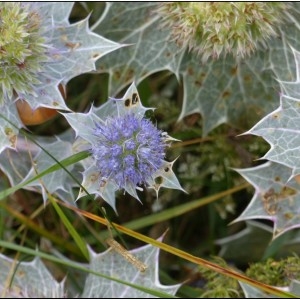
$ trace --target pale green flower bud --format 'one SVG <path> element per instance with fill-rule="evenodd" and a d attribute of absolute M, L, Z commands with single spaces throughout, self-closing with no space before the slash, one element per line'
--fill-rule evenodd
<path fill-rule="evenodd" d="M 265 41 L 277 34 L 279 26 L 285 21 L 286 17 L 285 12 L 291 6 L 287 3 L 281 2 L 165 2 L 158 7 L 157 13 L 162 16 L 163 20 L 162 26 L 171 28 L 172 38 L 177 42 L 179 46 L 186 47 L 190 50 L 202 56 L 202 60 L 206 62 L 209 57 L 218 58 L 222 55 L 231 54 L 235 57 L 243 57 L 248 56 L 256 50 L 259 44 L 265 45 Z"/>
<path fill-rule="evenodd" d="M 41 21 L 39 13 L 34 11 L 30 5 L 26 3 L 12 2 L 1 2 L 0 5 L 0 89 L 0 105 L 12 100 L 14 93 L 34 93 L 32 85 L 39 83 L 38 77 L 42 67 L 41 63 L 47 60 L 45 53 L 45 39 L 40 35 L 41 27 Z"/>

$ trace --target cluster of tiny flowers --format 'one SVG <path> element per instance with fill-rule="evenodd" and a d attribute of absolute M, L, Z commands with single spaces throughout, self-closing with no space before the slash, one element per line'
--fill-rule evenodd
<path fill-rule="evenodd" d="M 203 56 L 201 60 L 206 61 L 209 57 L 218 58 L 222 54 L 230 53 L 236 57 L 244 57 L 250 55 L 253 51 L 257 49 L 259 43 L 264 44 L 266 40 L 273 36 L 277 35 L 279 27 L 287 18 L 284 12 L 289 8 L 289 4 L 278 2 L 164 2 L 158 6 L 157 13 L 163 17 L 162 26 L 170 28 L 174 40 L 181 46 L 186 46 L 192 51 Z"/>
<path fill-rule="evenodd" d="M 41 34 L 41 16 L 33 9 L 34 5 L 16 2 L 2 2 L 0 5 L 0 79 L 0 105 L 12 99 L 13 92 L 22 93 L 33 93 L 32 85 L 39 83 L 38 72 L 41 71 L 41 63 L 47 60 L 45 46 L 45 40 Z"/>
<path fill-rule="evenodd" d="M 92 154 L 95 160 L 101 176 L 102 180 L 114 180 L 119 188 L 125 188 L 129 186 L 134 187 L 138 185 L 146 184 L 151 179 L 153 174 L 162 166 L 165 154 L 165 150 L 167 145 L 161 131 L 156 128 L 150 121 L 144 118 L 138 118 L 133 114 L 127 114 L 114 118 L 108 118 L 104 124 L 97 124 L 94 131 L 95 137 L 95 142 L 92 148 Z"/>

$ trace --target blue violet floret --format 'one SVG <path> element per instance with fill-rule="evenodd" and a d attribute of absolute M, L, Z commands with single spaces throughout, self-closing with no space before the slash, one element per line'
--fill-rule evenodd
<path fill-rule="evenodd" d="M 92 148 L 92 154 L 96 162 L 97 167 L 103 180 L 114 180 L 120 189 L 129 186 L 135 186 L 145 184 L 152 179 L 152 175 L 163 165 L 167 144 L 162 131 L 158 130 L 148 119 L 143 118 L 139 118 L 132 113 L 127 114 L 113 118 L 108 118 L 105 123 L 97 123 L 94 132 L 96 138 L 95 143 Z"/>

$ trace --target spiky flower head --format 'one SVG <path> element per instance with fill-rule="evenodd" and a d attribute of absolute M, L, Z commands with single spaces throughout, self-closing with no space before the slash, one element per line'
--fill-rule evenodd
<path fill-rule="evenodd" d="M 42 22 L 41 17 L 38 12 L 29 5 L 25 3 L 15 2 L 1 2 L 0 5 L 0 105 L 11 100 L 13 96 L 13 91 L 17 94 L 22 93 L 34 93 L 33 86 L 39 83 L 38 74 L 42 69 L 42 63 L 47 61 L 45 39 L 42 35 Z"/>
<path fill-rule="evenodd" d="M 249 55 L 256 50 L 259 44 L 265 44 L 265 41 L 278 33 L 278 29 L 285 19 L 285 10 L 289 9 L 289 4 L 282 2 L 165 2 L 158 7 L 157 11 L 163 18 L 163 27 L 167 26 L 171 28 L 172 36 L 180 46 L 186 46 L 192 51 L 202 56 L 202 60 L 206 61 L 209 57 L 218 58 L 221 54 L 225 55 L 230 53 L 235 57 L 244 57 Z"/>
<path fill-rule="evenodd" d="M 144 118 L 140 119 L 131 113 L 114 118 L 108 118 L 105 123 L 100 124 L 96 124 L 95 135 L 95 143 L 92 149 L 93 156 L 102 178 L 114 180 L 119 188 L 126 188 L 126 186 L 134 186 L 145 184 L 150 180 L 152 175 L 163 165 L 163 160 L 165 156 L 165 149 L 167 145 L 165 139 L 162 135 L 162 131 L 160 131 L 148 120 Z"/>
<path fill-rule="evenodd" d="M 128 89 L 123 98 L 119 99 L 110 98 L 105 104 L 97 108 L 92 107 L 89 113 L 69 113 L 63 114 L 71 126 L 77 132 L 78 138 L 75 148 L 80 148 L 80 150 L 89 150 L 91 154 L 87 161 L 83 163 L 84 167 L 82 186 L 85 188 L 80 191 L 78 198 L 85 195 L 87 190 L 90 194 L 96 194 L 100 196 L 115 209 L 115 192 L 118 190 L 124 190 L 134 197 L 139 200 L 136 190 L 142 190 L 144 186 L 155 190 L 157 194 L 161 187 L 183 190 L 172 169 L 174 161 L 172 162 L 165 161 L 166 151 L 171 142 L 177 140 L 171 137 L 165 132 L 158 129 L 149 119 L 145 118 L 145 112 L 150 108 L 145 108 L 141 102 L 136 88 L 134 82 Z"/>

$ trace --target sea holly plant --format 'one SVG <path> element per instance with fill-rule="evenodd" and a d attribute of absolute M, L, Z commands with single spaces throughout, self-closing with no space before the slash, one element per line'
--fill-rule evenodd
<path fill-rule="evenodd" d="M 131 44 L 131 46 L 115 51 L 97 62 L 97 71 L 110 73 L 109 95 L 116 93 L 133 80 L 138 84 L 148 75 L 165 70 L 175 75 L 177 80 L 182 82 L 184 92 L 182 106 L 179 120 L 194 113 L 200 113 L 203 121 L 203 136 L 221 124 L 228 123 L 245 130 L 252 126 L 262 117 L 276 107 L 280 87 L 276 79 L 290 80 L 294 77 L 295 66 L 289 62 L 293 55 L 288 45 L 299 48 L 299 3 L 249 2 L 164 2 L 160 3 L 133 3 L 129 6 L 125 3 L 107 3 L 105 11 L 101 18 L 92 28 L 106 37 L 122 43 Z M 110 20 L 114 20 L 114 26 L 110 26 Z"/>
<path fill-rule="evenodd" d="M 106 201 L 115 209 L 115 191 L 122 189 L 134 197 L 139 200 L 137 190 L 143 190 L 142 185 L 154 189 L 157 194 L 161 187 L 173 188 L 183 190 L 172 169 L 174 161 L 170 162 L 165 161 L 166 149 L 172 141 L 177 141 L 166 133 L 156 128 L 154 124 L 145 117 L 145 113 L 148 109 L 142 105 L 138 92 L 134 83 L 128 89 L 122 99 L 110 98 L 105 104 L 99 107 L 92 107 L 88 113 L 65 113 L 63 114 L 71 126 L 75 131 L 78 138 L 83 141 L 80 149 L 86 149 L 91 151 L 91 157 L 84 163 L 84 169 L 82 187 L 78 197 L 85 195 L 87 190 L 90 194 L 95 194 L 102 197 Z"/>
<path fill-rule="evenodd" d="M 159 265 L 159 249 L 150 245 L 147 245 L 127 252 L 138 260 L 141 260 L 147 264 L 147 268 L 142 272 L 116 252 L 111 248 L 101 253 L 96 253 L 91 249 L 89 250 L 91 258 L 89 264 L 75 264 L 86 271 L 84 276 L 81 280 L 83 291 L 79 294 L 74 294 L 66 288 L 67 276 L 61 282 L 57 282 L 39 257 L 31 261 L 27 262 L 10 259 L 3 255 L 0 255 L 0 295 L 4 298 L 60 298 L 68 297 L 99 298 L 149 298 L 154 296 L 148 292 L 149 288 L 157 296 L 175 295 L 181 284 L 167 286 L 161 284 L 158 277 Z M 136 286 L 126 286 L 126 282 Z M 114 279 L 119 279 L 123 282 L 114 281 Z M 104 277 L 98 276 L 103 273 Z"/>
<path fill-rule="evenodd" d="M 121 47 L 121 45 L 94 33 L 89 29 L 88 18 L 70 25 L 69 16 L 74 3 L 36 3 L 18 2 L 10 3 L 2 2 L 0 6 L 1 12 L 1 19 L 0 28 L 1 32 L 0 45 L 1 52 L 0 57 L 1 61 L 0 80 L 0 103 L 1 113 L 9 120 L 0 119 L 1 136 L 0 141 L 0 153 L 7 147 L 15 148 L 18 132 L 17 128 L 21 128 L 25 125 L 35 124 L 35 109 L 44 108 L 69 110 L 64 100 L 65 86 L 70 79 L 83 73 L 89 72 L 95 69 L 95 63 L 97 59 L 114 50 Z M 14 123 L 15 127 L 11 126 L 10 122 Z"/>
<path fill-rule="evenodd" d="M 215 265 L 197 257 L 194 253 L 207 255 L 215 239 L 222 250 L 219 254 L 244 269 L 251 262 L 275 253 L 299 253 L 299 146 L 299 48 L 299 3 L 255 3 L 251 2 L 203 3 L 79 3 L 27 3 L 0 3 L 0 170 L 0 244 L 5 253 L 0 256 L 0 291 L 2 296 L 77 297 L 138 297 L 176 295 L 180 286 L 175 284 L 196 277 L 196 282 L 190 285 L 186 297 L 200 297 L 210 287 L 190 265 L 179 264 L 183 275 L 167 285 L 160 285 L 158 257 L 159 247 L 186 260 L 240 281 L 246 297 L 266 295 L 260 291 L 273 292 L 278 296 L 290 295 L 245 277 L 224 264 Z M 168 238 L 179 247 L 190 249 L 190 254 L 145 236 L 128 228 L 149 230 L 149 237 L 174 226 L 178 226 Z M 247 186 L 235 186 L 244 178 L 254 186 L 256 192 L 244 212 L 235 204 L 249 194 L 231 195 Z M 285 289 L 298 294 L 299 267 L 291 264 Z M 99 210 L 99 203 L 89 198 L 105 200 L 114 210 L 102 211 L 107 219 L 90 212 L 90 208 Z M 58 116 L 50 125 L 24 127 L 39 124 L 38 115 Z M 244 230 L 242 222 L 231 222 L 252 219 L 264 219 L 273 223 L 273 227 L 250 222 Z M 255 255 L 236 254 L 236 249 L 245 248 L 249 241 Z M 252 143 L 251 135 L 262 136 L 272 147 L 266 154 L 261 138 Z M 19 252 L 35 256 L 30 263 L 26 257 L 19 257 Z M 203 205 L 224 199 L 209 207 L 209 214 Z M 17 250 L 18 254 L 13 259 L 7 249 Z M 161 270 L 174 271 L 169 262 Z M 147 244 L 136 249 L 137 239 Z M 39 257 L 53 262 L 46 267 Z M 172 150 L 171 156 L 180 158 L 172 161 L 167 158 Z M 248 148 L 238 141 L 244 138 Z M 60 269 L 56 263 L 72 269 Z M 260 164 L 259 157 L 269 161 Z M 232 163 L 236 172 L 228 170 Z M 111 98 L 102 97 L 107 91 Z M 272 234 L 274 241 L 267 246 Z M 175 176 L 178 167 L 180 180 Z M 234 227 L 226 228 L 230 221 Z M 176 216 L 176 222 L 168 221 Z"/>

